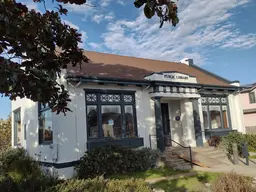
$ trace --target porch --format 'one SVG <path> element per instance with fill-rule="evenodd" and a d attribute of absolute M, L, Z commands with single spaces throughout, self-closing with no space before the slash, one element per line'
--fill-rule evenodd
<path fill-rule="evenodd" d="M 171 146 L 173 142 L 169 142 L 169 138 L 170 139 L 184 146 L 189 146 L 194 147 L 199 146 L 203 146 L 203 131 L 202 121 L 200 117 L 201 107 L 199 102 L 200 96 L 196 88 L 173 87 L 167 88 L 159 87 L 159 89 L 150 94 L 150 95 L 154 102 L 155 120 L 156 128 L 150 137 L 151 147 L 161 149 L 159 150 L 164 151 L 166 146 Z M 175 142 L 173 145 L 176 146 Z"/>

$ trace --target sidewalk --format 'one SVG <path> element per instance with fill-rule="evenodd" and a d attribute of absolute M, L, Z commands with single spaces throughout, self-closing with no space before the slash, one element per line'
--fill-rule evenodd
<path fill-rule="evenodd" d="M 198 166 L 194 166 L 193 170 L 198 171 L 216 172 L 224 173 L 226 172 L 230 172 L 232 171 L 238 174 L 246 176 L 255 177 L 256 177 L 256 159 L 251 159 L 249 162 L 249 166 L 248 166 L 244 164 L 245 160 L 246 159 L 240 159 L 240 161 L 238 165 L 228 164 L 230 165 L 224 165 L 212 168 L 203 168 Z"/>

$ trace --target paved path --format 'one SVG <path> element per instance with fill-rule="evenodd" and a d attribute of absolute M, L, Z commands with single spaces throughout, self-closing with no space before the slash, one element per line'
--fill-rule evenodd
<path fill-rule="evenodd" d="M 256 159 L 254 159 L 250 160 L 249 166 L 248 166 L 244 164 L 245 160 L 246 159 L 240 159 L 240 161 L 238 165 L 228 164 L 230 165 L 224 165 L 212 168 L 204 168 L 196 166 L 194 166 L 193 170 L 198 171 L 216 172 L 222 172 L 220 173 L 230 172 L 232 171 L 238 174 L 246 176 L 255 177 L 256 177 Z"/>

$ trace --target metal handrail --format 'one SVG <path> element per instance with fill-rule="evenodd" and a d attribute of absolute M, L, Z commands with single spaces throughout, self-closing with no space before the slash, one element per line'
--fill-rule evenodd
<path fill-rule="evenodd" d="M 168 139 L 172 142 L 176 143 L 178 145 L 183 148 L 189 149 L 190 160 L 187 160 L 190 162 L 191 168 L 193 168 L 193 164 L 192 151 L 191 146 L 184 146 L 179 143 L 178 142 L 174 140 L 169 137 Z M 149 135 L 150 143 L 150 149 L 151 147 L 151 137 L 153 136 L 157 136 L 155 135 Z M 164 135 L 164 137 L 171 136 L 169 135 Z"/>

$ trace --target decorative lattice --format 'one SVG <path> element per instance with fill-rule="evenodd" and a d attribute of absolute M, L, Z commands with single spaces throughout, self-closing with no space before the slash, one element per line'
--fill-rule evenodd
<path fill-rule="evenodd" d="M 97 100 L 97 95 L 95 94 L 87 94 L 86 96 L 86 100 L 89 102 L 96 102 Z"/>
<path fill-rule="evenodd" d="M 221 98 L 221 103 L 226 104 L 227 103 L 227 99 L 225 98 Z"/>
<path fill-rule="evenodd" d="M 130 103 L 134 100 L 133 99 L 132 95 L 124 95 L 124 102 L 129 103 Z"/>
<path fill-rule="evenodd" d="M 202 103 L 206 103 L 207 101 L 205 97 L 202 97 L 201 100 Z"/>
<path fill-rule="evenodd" d="M 212 98 L 210 96 L 208 99 L 208 103 L 212 103 Z"/>
<path fill-rule="evenodd" d="M 101 97 L 100 96 L 102 102 L 108 102 L 113 103 L 120 102 L 120 95 L 106 94 L 102 94 Z"/>

